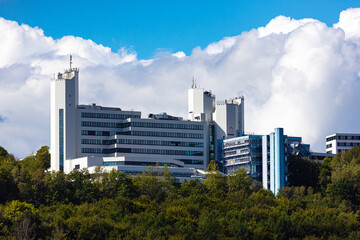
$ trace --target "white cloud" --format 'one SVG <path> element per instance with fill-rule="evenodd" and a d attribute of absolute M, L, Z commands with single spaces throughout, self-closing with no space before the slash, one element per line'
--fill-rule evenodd
<path fill-rule="evenodd" d="M 347 10 L 340 13 L 340 18 L 338 23 L 334 24 L 334 28 L 339 28 L 343 29 L 346 35 L 346 38 L 359 38 L 360 36 L 360 8 L 352 8 Z"/>
<path fill-rule="evenodd" d="M 287 17 L 279 16 L 269 22 L 266 26 L 212 43 L 204 49 L 194 48 L 191 55 L 187 56 L 181 51 L 176 53 L 162 52 L 154 59 L 138 60 L 135 52 L 122 49 L 115 53 L 109 48 L 78 37 L 68 36 L 58 39 L 44 36 L 43 30 L 0 18 L 0 116 L 7 121 L 0 121 L 0 144 L 11 152 L 20 157 L 37 150 L 41 145 L 49 145 L 49 80 L 51 75 L 68 67 L 69 53 L 73 55 L 74 65 L 80 67 L 80 102 L 85 104 L 95 102 L 99 104 L 143 111 L 145 115 L 151 112 L 165 112 L 186 117 L 187 107 L 187 89 L 190 85 L 193 75 L 201 86 L 214 92 L 219 100 L 240 95 L 245 95 L 246 131 L 265 135 L 277 127 L 284 127 L 285 133 L 291 135 L 302 136 L 306 142 L 311 143 L 314 150 L 324 150 L 325 136 L 335 132 L 360 131 L 359 119 L 360 85 L 360 48 L 358 44 L 360 9 L 350 9 L 341 13 L 339 22 L 332 27 L 313 19 L 295 20 Z"/>
<path fill-rule="evenodd" d="M 173 54 L 172 55 L 178 58 L 182 58 L 186 57 L 186 55 L 183 51 L 179 51 Z"/>
<path fill-rule="evenodd" d="M 259 36 L 259 37 L 263 37 L 267 36 L 271 34 L 287 34 L 300 27 L 308 23 L 313 23 L 317 22 L 317 20 L 308 18 L 299 20 L 293 19 L 289 17 L 282 16 L 278 16 L 270 21 L 265 27 L 260 27 L 257 29 Z"/>

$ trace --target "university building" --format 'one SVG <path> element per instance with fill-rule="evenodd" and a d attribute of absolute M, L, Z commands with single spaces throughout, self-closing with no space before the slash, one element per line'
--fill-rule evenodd
<path fill-rule="evenodd" d="M 94 104 L 88 105 L 79 105 L 79 68 L 70 68 L 61 73 L 56 74 L 51 80 L 51 170 L 69 172 L 75 169 L 87 168 L 90 172 L 94 172 L 97 166 L 101 166 L 107 171 L 114 169 L 130 175 L 134 175 L 144 172 L 148 166 L 156 166 L 153 171 L 161 171 L 166 163 L 171 174 L 181 181 L 204 177 L 206 168 L 212 159 L 217 163 L 224 174 L 230 174 L 239 168 L 244 168 L 252 178 L 262 183 L 264 188 L 271 190 L 275 193 L 287 183 L 287 156 L 295 154 L 307 157 L 314 155 L 310 152 L 310 145 L 302 143 L 301 137 L 291 137 L 283 134 L 283 128 L 276 128 L 274 132 L 267 135 L 245 135 L 244 120 L 244 97 L 237 97 L 226 101 L 215 102 L 215 96 L 211 92 L 197 87 L 195 82 L 188 91 L 188 120 L 162 113 L 158 114 L 150 114 L 147 118 L 143 118 L 140 111 L 125 111 L 116 107 L 105 107 Z"/>
<path fill-rule="evenodd" d="M 360 146 L 360 134 L 350 133 L 336 133 L 326 137 L 326 151 L 327 153 L 336 154 L 342 152 L 344 152 L 356 146 Z"/>

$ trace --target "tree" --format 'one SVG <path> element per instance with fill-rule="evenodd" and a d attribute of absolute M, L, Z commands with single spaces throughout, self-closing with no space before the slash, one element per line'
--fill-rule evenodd
<path fill-rule="evenodd" d="M 227 189 L 227 187 L 226 178 L 219 173 L 218 168 L 218 167 L 212 159 L 207 169 L 208 173 L 204 182 L 205 185 L 211 194 L 215 195 L 219 197 L 221 196 L 225 196 Z"/>
<path fill-rule="evenodd" d="M 3 158 L 7 157 L 9 155 L 6 149 L 1 146 L 0 147 L 0 159 Z"/>
<path fill-rule="evenodd" d="M 49 151 L 49 147 L 47 146 L 42 146 L 37 152 L 35 156 L 36 160 L 41 162 L 42 163 L 42 167 L 45 171 L 46 170 L 50 168 L 50 161 L 51 157 Z"/>
<path fill-rule="evenodd" d="M 288 170 L 289 174 L 288 177 L 288 181 L 290 186 L 310 186 L 314 188 L 318 188 L 319 165 L 305 158 L 303 158 L 297 155 L 292 155 L 288 157 Z"/>
<path fill-rule="evenodd" d="M 331 183 L 331 171 L 332 173 L 331 163 L 332 159 L 327 157 L 322 161 L 322 162 L 319 175 L 319 186 L 322 192 L 325 193 L 327 186 L 327 185 Z"/>
<path fill-rule="evenodd" d="M 245 170 L 246 169 L 240 168 L 239 169 L 227 176 L 227 180 L 228 190 L 229 194 L 234 195 L 236 195 L 236 197 L 246 197 L 250 195 L 251 193 L 251 188 L 250 190 L 251 185 L 251 181 Z"/>
<path fill-rule="evenodd" d="M 109 172 L 108 174 L 107 172 L 103 173 L 102 181 L 101 184 L 100 188 L 103 193 L 103 197 L 104 196 L 111 198 L 114 198 L 119 196 L 132 198 L 132 197 L 136 196 L 137 191 L 132 181 L 129 176 L 121 172 L 114 169 Z"/>

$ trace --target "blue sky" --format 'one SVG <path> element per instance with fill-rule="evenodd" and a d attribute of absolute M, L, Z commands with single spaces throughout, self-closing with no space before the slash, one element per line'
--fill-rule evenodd
<path fill-rule="evenodd" d="M 299 1 L 289 0 L 266 1 L 262 0 L 252 1 L 214 1 L 208 0 L 190 1 L 186 0 L 180 1 L 141 1 L 137 0 L 127 1 L 119 0 L 111 1 L 70 1 L 36 0 L 32 1 L 10 0 L 0 0 L 0 16 L 6 19 L 15 21 L 43 29 L 46 36 L 50 36 L 56 39 L 66 35 L 71 35 L 93 40 L 98 44 L 111 47 L 113 52 L 117 52 L 122 47 L 135 51 L 141 59 L 150 58 L 165 50 L 173 52 L 182 51 L 189 55 L 192 49 L 198 46 L 203 48 L 212 42 L 218 41 L 224 37 L 238 35 L 242 32 L 265 25 L 273 18 L 279 15 L 289 16 L 296 19 L 309 18 L 314 18 L 323 22 L 330 26 L 338 21 L 339 13 L 351 7 L 360 7 L 360 1 L 319 0 L 315 1 L 303 0 Z"/>
<path fill-rule="evenodd" d="M 360 1 L 321 1 L 225 1 L 135 1 L 104 1 L 95 4 L 87 1 L 39 1 L 0 0 L 0 145 L 20 158 L 50 143 L 50 92 L 49 83 L 50 76 L 68 67 L 69 53 L 73 55 L 74 66 L 80 67 L 80 103 L 119 107 L 125 110 L 142 111 L 145 118 L 148 113 L 166 112 L 171 115 L 187 117 L 187 90 L 194 75 L 200 86 L 213 91 L 218 101 L 242 95 L 246 98 L 245 111 L 245 131 L 266 135 L 276 127 L 283 127 L 286 135 L 299 136 L 316 151 L 325 151 L 325 137 L 336 132 L 360 132 L 359 118 L 360 86 Z M 182 54 L 165 54 L 161 52 L 173 52 L 184 51 L 187 57 Z M 129 51 L 119 51 L 123 47 Z M 111 47 L 112 51 L 102 46 Z"/>

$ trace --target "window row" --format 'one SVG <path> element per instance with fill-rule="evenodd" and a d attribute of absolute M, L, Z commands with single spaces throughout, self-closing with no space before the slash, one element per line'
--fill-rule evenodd
<path fill-rule="evenodd" d="M 183 124 L 163 123 L 159 123 L 139 122 L 127 122 L 123 123 L 107 122 L 98 122 L 86 121 L 82 121 L 81 126 L 90 127 L 94 127 L 115 128 L 120 128 L 133 127 L 154 128 L 177 129 L 198 130 L 203 130 L 203 125 L 187 124 Z"/>
<path fill-rule="evenodd" d="M 129 131 L 123 132 L 103 131 L 82 130 L 80 135 L 100 136 L 105 136 L 124 135 L 139 136 L 160 137 L 183 138 L 199 139 L 203 139 L 203 134 L 193 133 L 189 133 L 169 132 L 163 132 L 143 131 Z"/>
<path fill-rule="evenodd" d="M 360 143 L 346 142 L 339 142 L 338 141 L 337 146 L 350 146 L 351 147 L 356 146 L 360 146 Z"/>
<path fill-rule="evenodd" d="M 115 128 L 117 127 L 117 123 L 111 122 L 94 122 L 86 121 L 82 121 L 81 124 L 81 126 L 90 127 L 96 127 L 111 128 Z"/>
<path fill-rule="evenodd" d="M 326 138 L 327 143 L 329 141 L 331 141 L 336 139 L 339 140 L 360 140 L 360 136 L 334 136 L 332 137 Z"/>
<path fill-rule="evenodd" d="M 187 159 L 175 159 L 181 161 L 185 164 L 198 165 L 203 165 L 203 160 Z"/>
<path fill-rule="evenodd" d="M 111 149 L 91 148 L 82 148 L 82 153 L 88 153 L 105 154 L 109 154 L 117 152 L 118 153 L 128 153 L 147 154 L 168 155 L 174 155 L 195 156 L 203 156 L 203 152 L 201 151 L 194 151 L 178 150 L 174 150 L 154 149 L 147 149 L 127 148 L 115 148 Z"/>
<path fill-rule="evenodd" d="M 95 118 L 112 119 L 121 119 L 136 118 L 140 118 L 140 115 L 121 114 L 114 114 L 102 113 L 98 113 L 82 112 L 81 115 L 82 118 Z"/>
<path fill-rule="evenodd" d="M 82 139 L 81 142 L 83 144 L 91 144 L 98 145 L 102 145 L 102 143 L 103 141 L 99 139 Z"/>
<path fill-rule="evenodd" d="M 112 136 L 116 134 L 116 132 L 102 131 L 85 130 L 84 130 L 82 130 L 81 133 L 81 135 L 97 136 Z M 112 134 L 113 133 L 115 134 Z"/>
<path fill-rule="evenodd" d="M 154 128 L 158 128 L 177 129 L 182 129 L 199 130 L 203 130 L 203 125 L 191 124 L 184 124 L 166 123 L 147 122 L 131 122 L 131 126 L 134 127 Z"/>
<path fill-rule="evenodd" d="M 120 132 L 116 134 L 121 135 L 125 135 L 140 136 L 159 137 L 163 137 L 182 138 L 202 139 L 203 139 L 203 134 L 193 133 L 188 133 L 170 132 L 166 132 L 140 131 L 130 131 L 126 132 Z"/>
<path fill-rule="evenodd" d="M 170 141 L 151 140 L 131 139 L 114 139 L 110 140 L 92 139 L 82 139 L 81 142 L 83 144 L 105 145 L 122 144 L 143 145 L 147 145 L 168 146 L 189 147 L 197 147 L 202 148 L 204 143 L 200 142 L 190 142 Z"/>

